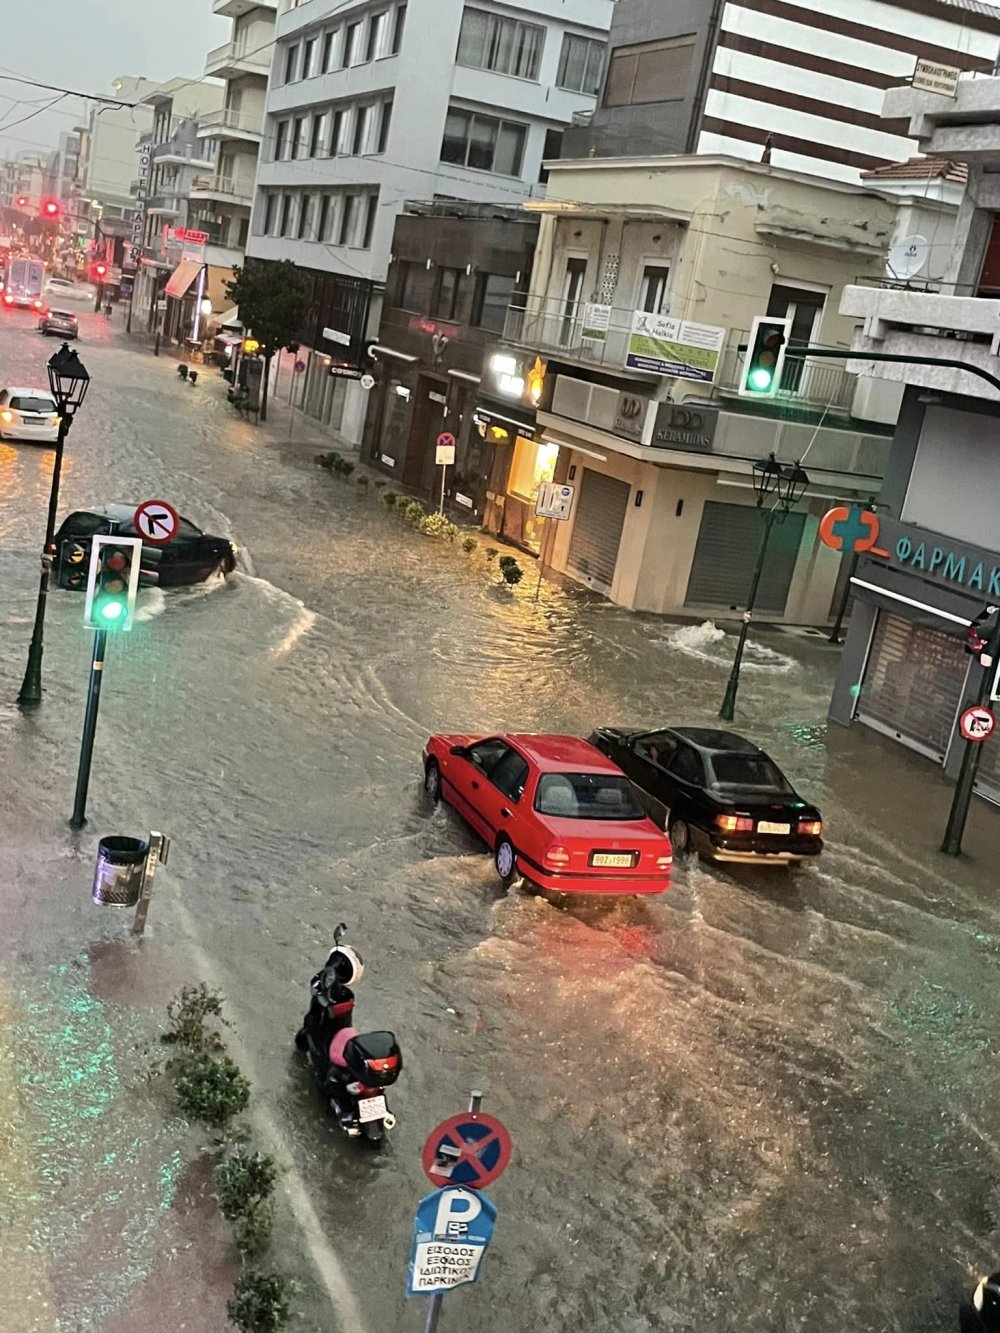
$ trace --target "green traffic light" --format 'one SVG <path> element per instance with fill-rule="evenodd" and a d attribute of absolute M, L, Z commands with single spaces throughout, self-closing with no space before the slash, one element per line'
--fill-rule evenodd
<path fill-rule="evenodd" d="M 103 604 L 100 608 L 100 613 L 103 618 L 109 620 L 117 620 L 125 613 L 125 607 L 123 603 L 115 601 L 110 601 Z"/>
<path fill-rule="evenodd" d="M 761 367 L 757 367 L 752 370 L 749 377 L 749 384 L 754 390 L 765 391 L 770 387 L 773 377 L 770 371 Z"/>

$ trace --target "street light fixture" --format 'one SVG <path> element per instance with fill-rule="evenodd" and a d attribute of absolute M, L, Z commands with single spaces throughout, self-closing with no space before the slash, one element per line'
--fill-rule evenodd
<path fill-rule="evenodd" d="M 41 672 L 44 622 L 51 566 L 56 553 L 54 543 L 62 462 L 65 440 L 77 409 L 82 405 L 91 379 L 76 351 L 64 343 L 49 361 L 47 369 L 50 388 L 59 410 L 59 425 L 48 510 L 45 543 L 42 555 L 40 580 L 35 618 L 25 674 L 17 701 L 22 708 L 38 706 L 42 700 Z"/>
<path fill-rule="evenodd" d="M 719 715 L 723 721 L 733 722 L 742 659 L 774 523 L 782 521 L 801 498 L 809 483 L 809 476 L 798 462 L 788 465 L 778 463 L 772 451 L 767 460 L 753 464 L 753 477 L 758 509 L 762 508 L 766 499 L 774 498 L 764 517 L 764 526 L 733 663 Z"/>

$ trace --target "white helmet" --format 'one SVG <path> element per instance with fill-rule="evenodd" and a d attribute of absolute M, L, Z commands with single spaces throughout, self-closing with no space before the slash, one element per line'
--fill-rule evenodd
<path fill-rule="evenodd" d="M 331 952 L 326 963 L 326 969 L 332 969 L 337 980 L 341 984 L 347 986 L 353 986 L 362 979 L 364 971 L 364 964 L 361 955 L 350 946 L 338 944 Z"/>

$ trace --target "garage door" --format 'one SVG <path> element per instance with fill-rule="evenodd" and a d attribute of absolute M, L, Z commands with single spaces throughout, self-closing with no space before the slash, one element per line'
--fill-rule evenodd
<path fill-rule="evenodd" d="M 610 594 L 616 566 L 620 542 L 631 490 L 629 485 L 604 474 L 584 468 L 569 547 L 568 564 L 570 572 L 595 589 Z"/>
<path fill-rule="evenodd" d="M 858 704 L 858 718 L 943 763 L 963 695 L 964 684 L 970 660 L 959 639 L 925 627 L 917 626 L 898 616 L 879 611 Z"/>
<path fill-rule="evenodd" d="M 685 606 L 736 609 L 745 607 L 764 529 L 763 515 L 756 507 L 712 502 L 705 504 L 685 601 Z M 801 542 L 806 515 L 792 512 L 784 521 L 773 524 L 756 604 L 757 609 L 777 613 L 784 612 Z"/>

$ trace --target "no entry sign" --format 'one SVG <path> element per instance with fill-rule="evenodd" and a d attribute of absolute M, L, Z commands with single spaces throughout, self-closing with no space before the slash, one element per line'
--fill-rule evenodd
<path fill-rule="evenodd" d="M 449 1118 L 432 1131 L 424 1147 L 422 1161 L 424 1171 L 434 1185 L 464 1186 L 474 1190 L 483 1189 L 497 1179 L 509 1164 L 512 1151 L 510 1136 L 501 1121 L 481 1112 L 466 1112 Z"/>
<path fill-rule="evenodd" d="M 167 502 L 159 500 L 148 500 L 143 502 L 136 508 L 133 518 L 133 523 L 137 533 L 142 537 L 143 541 L 155 545 L 163 545 L 168 543 L 177 535 L 180 520 L 177 511 Z"/>
<path fill-rule="evenodd" d="M 960 716 L 960 733 L 966 741 L 981 742 L 987 740 L 993 733 L 996 727 L 996 717 L 989 709 L 978 705 L 967 708 Z"/>

